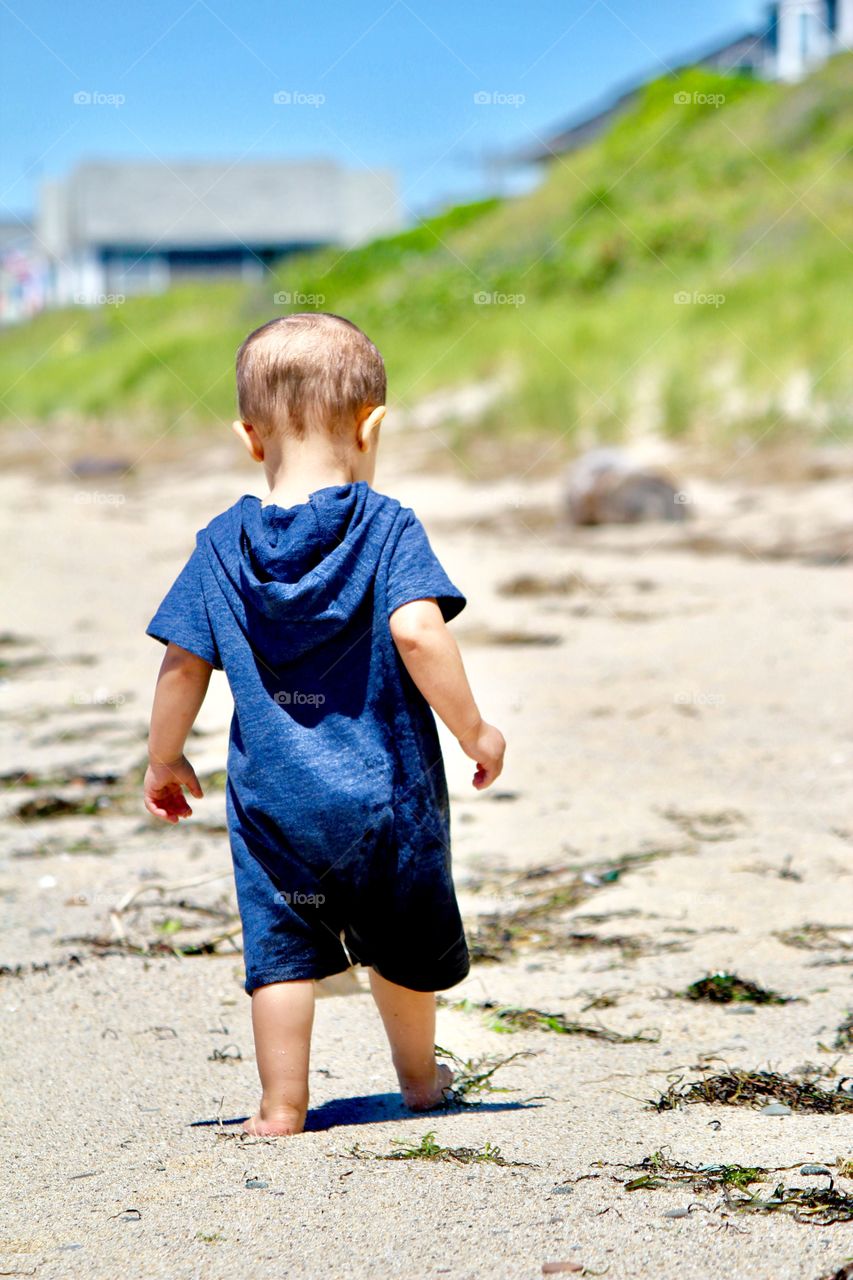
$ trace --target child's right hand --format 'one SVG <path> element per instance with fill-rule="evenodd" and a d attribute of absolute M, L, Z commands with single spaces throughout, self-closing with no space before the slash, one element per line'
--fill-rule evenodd
<path fill-rule="evenodd" d="M 485 789 L 495 781 L 502 771 L 506 744 L 503 736 L 497 728 L 481 720 L 477 726 L 458 739 L 459 743 L 466 755 L 477 763 L 477 769 L 472 780 L 473 786 L 479 790 Z"/>
<path fill-rule="evenodd" d="M 146 809 L 154 816 L 170 823 L 177 823 L 179 819 L 191 816 L 192 810 L 183 793 L 183 786 L 196 798 L 201 798 L 203 793 L 194 769 L 184 755 L 170 763 L 150 761 L 144 778 L 144 801 Z"/>

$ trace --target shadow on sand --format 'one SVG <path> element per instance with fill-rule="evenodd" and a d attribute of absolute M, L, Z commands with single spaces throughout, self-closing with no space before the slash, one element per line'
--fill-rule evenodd
<path fill-rule="evenodd" d="M 524 1101 L 489 1101 L 467 1106 L 452 1105 L 427 1112 L 411 1112 L 402 1103 L 398 1093 L 383 1093 L 330 1100 L 315 1108 L 309 1110 L 305 1127 L 305 1132 L 319 1132 L 335 1128 L 427 1117 L 431 1122 L 445 1115 L 473 1112 L 480 1113 L 528 1109 L 542 1105 L 538 1100 Z M 249 1118 L 248 1114 L 228 1119 L 195 1120 L 188 1127 L 237 1125 Z"/>

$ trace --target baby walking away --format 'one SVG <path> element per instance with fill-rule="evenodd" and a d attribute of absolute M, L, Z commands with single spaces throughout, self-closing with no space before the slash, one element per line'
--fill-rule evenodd
<path fill-rule="evenodd" d="M 372 488 L 386 393 L 385 368 L 377 348 L 356 326 L 336 315 L 313 313 L 278 318 L 250 334 L 237 352 L 238 438 L 265 472 L 269 493 L 263 500 L 246 494 L 197 533 L 195 547 L 146 630 L 166 646 L 152 711 L 145 803 L 151 815 L 173 823 L 192 814 L 188 799 L 203 794 L 183 748 L 215 669 L 225 670 L 234 699 L 228 754 L 226 808 L 262 1097 L 258 1111 L 242 1127 L 258 1134 L 297 1134 L 305 1124 L 315 981 L 355 965 L 367 966 L 405 1103 L 418 1111 L 441 1105 L 453 1077 L 435 1058 L 435 992 L 452 987 L 469 974 L 469 955 L 452 877 L 448 791 L 434 712 L 474 763 L 473 787 L 483 791 L 502 773 L 505 744 L 500 732 L 481 718 L 448 624 L 467 603 L 441 565 L 415 512 Z"/>

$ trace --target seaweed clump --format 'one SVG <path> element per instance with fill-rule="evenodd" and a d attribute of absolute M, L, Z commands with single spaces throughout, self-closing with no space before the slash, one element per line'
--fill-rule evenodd
<path fill-rule="evenodd" d="M 487 1141 L 480 1148 L 464 1147 L 444 1147 L 437 1143 L 435 1132 L 430 1130 L 416 1145 L 401 1139 L 391 1139 L 396 1149 L 386 1153 L 376 1153 L 357 1144 L 351 1148 L 349 1154 L 357 1158 L 394 1161 L 415 1159 L 464 1165 L 485 1163 L 508 1167 L 537 1167 L 526 1162 L 508 1160 L 502 1155 L 500 1147 Z"/>
<path fill-rule="evenodd" d="M 853 1048 L 853 1011 L 850 1011 L 837 1029 L 836 1037 L 833 1046 L 835 1049 L 842 1050 Z"/>
<path fill-rule="evenodd" d="M 778 1211 L 788 1214 L 796 1220 L 822 1226 L 853 1221 L 853 1196 L 836 1188 L 831 1171 L 824 1165 L 788 1166 L 769 1168 L 736 1164 L 713 1164 L 693 1165 L 672 1160 L 661 1151 L 657 1151 L 637 1164 L 620 1166 L 633 1171 L 639 1171 L 638 1175 L 622 1183 L 624 1191 L 652 1190 L 671 1185 L 687 1185 L 696 1193 L 718 1190 L 724 1195 L 720 1208 L 750 1213 L 766 1213 Z M 828 1177 L 828 1185 L 820 1187 L 788 1187 L 779 1182 L 769 1195 L 760 1189 L 752 1190 L 752 1184 L 763 1182 L 769 1174 L 797 1167 L 804 1176 Z M 680 1216 L 688 1211 L 672 1211 L 671 1216 Z"/>
<path fill-rule="evenodd" d="M 760 1166 L 745 1166 L 737 1164 L 709 1164 L 695 1165 L 673 1161 L 661 1149 L 636 1164 L 618 1166 L 633 1171 L 638 1171 L 638 1175 L 623 1183 L 623 1189 L 629 1192 L 642 1189 L 655 1189 L 674 1184 L 686 1184 L 696 1193 L 727 1187 L 747 1188 L 753 1183 L 762 1180 L 770 1170 Z M 606 1162 L 594 1162 L 601 1167 Z"/>
<path fill-rule="evenodd" d="M 794 1111 L 816 1114 L 836 1114 L 853 1112 L 853 1094 L 843 1088 L 844 1080 L 840 1080 L 833 1091 L 818 1084 L 813 1071 L 805 1079 L 797 1080 L 779 1073 L 734 1069 L 720 1074 L 708 1075 L 697 1081 L 671 1084 L 656 1100 L 649 1100 L 650 1107 L 659 1112 L 675 1109 L 683 1103 L 698 1103 L 752 1107 L 776 1102 L 783 1104 Z"/>
<path fill-rule="evenodd" d="M 489 1028 L 499 1032 L 510 1032 L 536 1030 L 566 1035 L 577 1035 L 617 1044 L 640 1043 L 656 1043 L 660 1038 L 660 1032 L 654 1028 L 654 1034 L 635 1033 L 627 1035 L 605 1027 L 573 1021 L 561 1012 L 552 1013 L 533 1008 L 502 1006 L 493 1001 L 472 1002 L 467 1000 L 454 1002 L 443 1000 L 444 1007 L 465 1011 L 484 1011 L 490 1015 Z"/>
<path fill-rule="evenodd" d="M 444 1090 L 445 1106 L 478 1106 L 482 1101 L 481 1095 L 502 1092 L 515 1092 L 510 1088 L 496 1085 L 493 1078 L 500 1068 L 517 1059 L 536 1056 L 529 1051 L 521 1051 L 502 1058 L 483 1057 L 476 1059 L 463 1060 L 451 1051 L 435 1045 L 436 1057 L 449 1060 L 453 1066 L 453 1084 Z"/>
<path fill-rule="evenodd" d="M 690 1000 L 726 1004 L 732 1003 L 773 1004 L 780 1005 L 794 1001 L 796 997 L 784 996 L 773 990 L 764 988 L 756 983 L 725 971 L 720 971 L 691 983 L 680 995 Z"/>

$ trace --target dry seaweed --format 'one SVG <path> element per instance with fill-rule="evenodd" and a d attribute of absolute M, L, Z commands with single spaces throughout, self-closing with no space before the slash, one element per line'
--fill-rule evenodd
<path fill-rule="evenodd" d="M 116 845 L 102 835 L 102 830 L 98 829 L 90 835 L 81 836 L 69 841 L 68 837 L 59 838 L 51 837 L 40 840 L 32 846 L 13 849 L 10 855 L 12 859 L 38 859 L 70 855 L 83 855 L 101 857 L 111 857 L 116 851 Z"/>
<path fill-rule="evenodd" d="M 650 1107 L 659 1112 L 675 1109 L 683 1103 L 699 1103 L 753 1107 L 774 1102 L 781 1103 L 796 1111 L 814 1114 L 836 1114 L 853 1112 L 853 1093 L 844 1089 L 845 1077 L 839 1080 L 834 1089 L 824 1088 L 816 1082 L 823 1078 L 817 1069 L 810 1071 L 805 1078 L 797 1080 L 779 1073 L 733 1069 L 722 1073 L 704 1076 L 700 1080 L 684 1083 L 676 1081 L 655 1100 L 648 1100 Z"/>
<path fill-rule="evenodd" d="M 726 1203 L 740 1212 L 763 1212 L 782 1211 L 787 1213 L 797 1221 L 822 1226 L 845 1222 L 853 1222 L 853 1196 L 836 1189 L 830 1176 L 829 1187 L 822 1188 L 786 1187 L 781 1183 L 776 1186 L 770 1196 L 762 1197 L 759 1193 L 729 1196 Z"/>
<path fill-rule="evenodd" d="M 591 583 L 581 572 L 577 571 L 554 578 L 545 578 L 531 574 L 521 574 L 498 585 L 498 594 L 509 597 L 532 597 L 554 595 L 567 595 L 579 591 L 592 591 L 598 594 L 607 589 Z"/>
<path fill-rule="evenodd" d="M 597 947 L 618 948 L 625 959 L 662 950 L 682 950 L 684 945 L 676 941 L 663 943 L 641 935 L 603 935 L 568 928 L 560 917 L 582 903 L 598 890 L 616 882 L 626 871 L 659 858 L 689 851 L 683 846 L 673 849 L 654 849 L 626 854 L 597 868 L 536 868 L 504 878 L 495 884 L 484 882 L 481 888 L 495 888 L 506 894 L 535 881 L 537 886 L 533 892 L 525 894 L 521 905 L 508 912 L 491 912 L 482 914 L 468 924 L 469 951 L 473 962 L 497 962 L 510 957 L 523 947 L 565 951 Z M 553 881 L 548 887 L 538 887 L 541 880 Z"/>
<path fill-rule="evenodd" d="M 796 948 L 813 951 L 841 950 L 846 951 L 853 950 L 853 943 L 833 936 L 839 932 L 853 932 L 853 925 L 827 925 L 811 922 L 798 927 L 774 932 L 775 937 L 786 945 Z"/>
<path fill-rule="evenodd" d="M 844 1019 L 837 1029 L 836 1037 L 833 1043 L 833 1048 L 839 1050 L 844 1050 L 853 1048 L 853 1011 L 849 1011 Z"/>
<path fill-rule="evenodd" d="M 67 797 L 50 793 L 21 802 L 14 811 L 14 816 L 24 822 L 71 816 L 94 816 L 113 806 L 113 798 L 107 794 L 99 793 L 78 797 Z"/>
<path fill-rule="evenodd" d="M 623 993 L 619 991 L 614 993 L 606 992 L 591 995 L 586 1004 L 581 1006 L 581 1013 L 592 1009 L 604 1009 L 614 1007 L 618 1004 L 620 998 Z M 583 992 L 579 994 L 588 994 Z"/>
<path fill-rule="evenodd" d="M 226 1063 L 233 1062 L 242 1062 L 242 1054 L 239 1046 L 232 1044 L 228 1044 L 220 1048 L 214 1047 L 213 1051 L 208 1057 L 208 1061 L 213 1061 Z"/>
<path fill-rule="evenodd" d="M 60 967 L 72 967 L 82 963 L 82 959 L 78 956 L 72 954 L 62 962 L 43 962 L 31 961 L 27 963 L 18 963 L 14 965 L 4 964 L 0 965 L 0 978 L 6 977 L 21 978 L 41 973 L 48 974 Z"/>
<path fill-rule="evenodd" d="M 559 633 L 539 632 L 526 632 L 512 629 L 498 630 L 483 626 L 470 626 L 461 633 L 468 644 L 487 646 L 510 646 L 549 647 L 558 646 L 563 643 L 563 638 Z"/>
<path fill-rule="evenodd" d="M 798 1221 L 821 1225 L 853 1221 L 853 1196 L 836 1189 L 831 1171 L 824 1165 L 801 1165 L 766 1167 L 734 1164 L 709 1164 L 695 1165 L 673 1161 L 661 1151 L 657 1151 L 637 1164 L 624 1164 L 615 1166 L 639 1172 L 637 1176 L 622 1182 L 624 1191 L 653 1190 L 668 1186 L 688 1185 L 695 1194 L 719 1189 L 723 1196 L 722 1208 L 744 1212 L 785 1212 Z M 751 1189 L 752 1184 L 764 1181 L 770 1173 L 777 1173 L 797 1167 L 804 1176 L 828 1177 L 828 1185 L 823 1187 L 786 1187 L 783 1182 L 776 1185 L 770 1195 Z M 608 1162 L 596 1161 L 596 1165 L 603 1168 Z"/>
<path fill-rule="evenodd" d="M 782 879 L 786 879 L 802 883 L 804 876 L 791 868 L 792 855 L 788 854 L 781 865 L 762 863 L 751 864 L 740 869 L 746 872 L 759 875 L 772 875 Z"/>
<path fill-rule="evenodd" d="M 349 1155 L 359 1159 L 394 1161 L 415 1159 L 464 1165 L 485 1163 L 508 1167 L 539 1167 L 526 1162 L 508 1160 L 502 1155 L 500 1147 L 487 1142 L 480 1148 L 464 1147 L 444 1147 L 437 1143 L 435 1132 L 430 1130 L 416 1145 L 402 1139 L 390 1140 L 396 1149 L 387 1153 L 376 1153 L 357 1144 L 350 1148 Z"/>
<path fill-rule="evenodd" d="M 0 785 L 4 789 L 61 787 L 70 785 L 81 786 L 115 786 L 121 779 L 121 775 L 110 772 L 93 772 L 71 768 L 49 774 L 39 775 L 28 769 L 12 769 L 0 775 Z"/>
<path fill-rule="evenodd" d="M 663 1150 L 659 1150 L 636 1164 L 623 1164 L 619 1162 L 593 1161 L 594 1167 L 616 1167 L 638 1172 L 636 1176 L 622 1183 L 624 1190 L 628 1192 L 643 1189 L 656 1189 L 669 1185 L 687 1184 L 691 1190 L 697 1193 L 727 1186 L 746 1188 L 752 1183 L 761 1180 L 771 1170 L 758 1166 L 744 1166 L 737 1164 L 708 1164 L 694 1165 L 671 1160 Z"/>
<path fill-rule="evenodd" d="M 164 938 L 135 943 L 126 938 L 106 937 L 93 934 L 67 935 L 60 938 L 57 944 L 74 944 L 88 947 L 93 953 L 102 955 L 123 954 L 149 958 L 164 956 L 185 957 L 222 954 L 219 947 L 226 942 L 230 943 L 230 953 L 240 952 L 234 940 L 242 931 L 242 927 L 237 925 L 209 937 L 190 942 L 173 943 Z"/>
<path fill-rule="evenodd" d="M 502 1058 L 483 1056 L 479 1058 L 463 1060 L 451 1051 L 435 1045 L 436 1057 L 447 1059 L 452 1066 L 454 1072 L 452 1085 L 444 1090 L 445 1106 L 477 1106 L 484 1100 L 479 1095 L 518 1091 L 510 1088 L 497 1086 L 493 1081 L 497 1071 L 516 1059 L 537 1056 L 529 1051 L 520 1051 Z"/>
<path fill-rule="evenodd" d="M 715 812 L 705 812 L 689 813 L 678 810 L 674 805 L 662 810 L 664 816 L 676 825 L 693 839 L 705 843 L 735 839 L 740 833 L 740 829 L 746 822 L 745 816 L 739 811 L 734 809 Z"/>
<path fill-rule="evenodd" d="M 446 1007 L 461 1011 L 483 1011 L 490 1015 L 488 1023 L 490 1029 L 501 1032 L 513 1032 L 527 1030 L 537 1030 L 566 1035 L 577 1035 L 609 1042 L 622 1044 L 643 1042 L 654 1043 L 660 1039 L 660 1032 L 656 1029 L 652 1035 L 640 1033 L 626 1035 L 602 1026 L 584 1024 L 569 1020 L 564 1013 L 551 1013 L 536 1009 L 500 1005 L 493 1001 L 474 1002 L 469 1000 L 451 1001 L 443 999 L 440 1003 Z"/>
<path fill-rule="evenodd" d="M 190 956 L 216 953 L 220 944 L 229 941 L 232 950 L 237 949 L 233 939 L 242 932 L 237 913 L 229 906 L 211 906 L 195 903 L 183 898 L 174 903 L 165 903 L 162 898 L 165 893 L 200 886 L 228 876 L 226 872 L 204 874 L 182 881 L 150 881 L 136 886 L 124 894 L 110 913 L 115 942 L 130 945 L 125 928 L 125 917 L 130 908 L 138 909 L 138 901 L 142 896 L 153 893 L 158 895 L 157 907 L 169 905 L 195 913 L 214 917 L 220 924 L 219 930 L 209 937 L 168 944 L 169 950 L 178 955 Z M 167 917 L 152 927 L 162 936 L 197 928 L 197 924 L 189 924 L 179 918 Z M 155 944 L 148 941 L 141 945 L 150 947 Z"/>
<path fill-rule="evenodd" d="M 682 991 L 675 994 L 686 999 L 726 1004 L 742 1002 L 761 1005 L 772 1004 L 780 1005 L 789 1003 L 799 998 L 785 996 L 731 973 L 720 971 L 693 982 Z"/>

